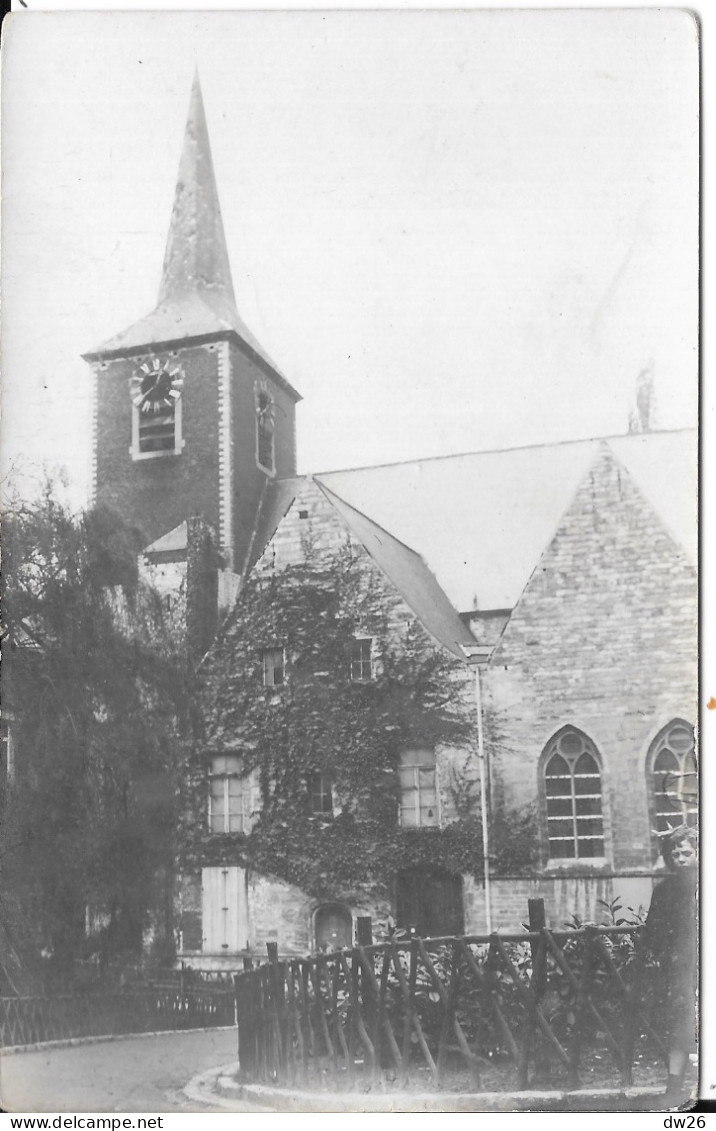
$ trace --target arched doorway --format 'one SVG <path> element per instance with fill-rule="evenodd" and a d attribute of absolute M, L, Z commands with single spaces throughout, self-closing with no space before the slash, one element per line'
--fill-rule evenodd
<path fill-rule="evenodd" d="M 323 905 L 316 910 L 314 916 L 314 935 L 316 949 L 322 951 L 333 951 L 343 947 L 351 947 L 353 943 L 353 920 L 350 910 L 342 904 L 332 903 Z"/>

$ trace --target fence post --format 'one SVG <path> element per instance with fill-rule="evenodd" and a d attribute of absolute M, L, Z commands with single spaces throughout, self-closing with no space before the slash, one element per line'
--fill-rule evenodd
<path fill-rule="evenodd" d="M 546 986 L 546 975 L 547 971 L 546 960 L 546 944 L 542 934 L 546 924 L 544 899 L 540 898 L 528 899 L 529 932 L 541 935 L 539 940 L 530 942 L 532 961 L 532 990 L 537 1001 L 543 996 Z"/>
<path fill-rule="evenodd" d="M 580 984 L 576 1006 L 576 1014 L 571 1052 L 570 1056 L 571 1062 L 569 1088 L 574 1089 L 579 1087 L 579 1078 L 580 1058 L 586 1030 L 596 963 L 596 957 L 594 941 L 596 936 L 595 927 L 587 926 L 584 930 L 584 946 Z"/>
<path fill-rule="evenodd" d="M 372 921 L 371 916 L 357 916 L 357 945 L 363 947 L 372 945 L 373 941 L 372 928 Z"/>
<path fill-rule="evenodd" d="M 530 988 L 534 1005 L 538 1007 L 545 993 L 547 982 L 547 951 L 544 933 L 546 922 L 544 899 L 540 898 L 528 899 L 528 913 L 530 933 L 539 934 L 539 939 L 530 941 L 532 964 L 532 972 Z M 532 1049 L 535 1067 L 538 1072 L 543 1072 L 549 1061 L 546 1048 L 537 1038 L 536 1029 L 533 1035 L 533 1045 Z"/>
<path fill-rule="evenodd" d="M 643 992 L 643 979 L 646 963 L 645 942 L 642 929 L 638 929 L 634 936 L 634 956 L 632 968 L 633 977 L 632 984 L 632 1001 L 627 997 L 623 998 L 626 1014 L 623 1026 L 623 1073 L 625 1085 L 630 1086 L 633 1082 L 633 1065 L 635 1050 L 640 1024 L 640 1014 L 639 1010 Z"/>
<path fill-rule="evenodd" d="M 275 1044 L 275 1064 L 274 1069 L 280 1082 L 284 1082 L 287 1064 L 288 1040 L 285 1000 L 286 963 L 278 961 L 278 942 L 267 942 L 267 951 L 269 960 L 268 977 L 269 990 L 272 1004 L 273 1031 Z"/>
<path fill-rule="evenodd" d="M 241 1061 L 242 1061 L 241 1051 L 242 1041 L 242 1031 L 241 1027 L 242 1023 L 241 1014 L 239 1007 L 240 987 L 240 975 L 234 974 L 233 978 L 235 1005 L 235 1013 L 237 1028 L 237 1053 L 240 1071 L 242 1067 Z"/>

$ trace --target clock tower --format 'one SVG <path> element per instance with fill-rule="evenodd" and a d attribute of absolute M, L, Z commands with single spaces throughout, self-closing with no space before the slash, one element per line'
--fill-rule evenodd
<path fill-rule="evenodd" d="M 94 380 L 93 503 L 110 507 L 142 533 L 145 546 L 174 538 L 190 518 L 201 518 L 214 532 L 226 569 L 242 573 L 267 479 L 295 475 L 295 405 L 301 398 L 252 334 L 237 311 L 198 75 L 194 80 L 157 305 L 152 312 L 83 357 L 91 364 Z"/>

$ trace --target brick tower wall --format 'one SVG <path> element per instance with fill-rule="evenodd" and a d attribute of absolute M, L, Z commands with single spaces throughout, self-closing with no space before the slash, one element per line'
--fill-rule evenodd
<path fill-rule="evenodd" d="M 275 475 L 279 478 L 294 476 L 296 471 L 295 401 L 269 374 L 271 372 L 255 363 L 238 345 L 231 343 L 225 347 L 228 351 L 232 387 L 231 396 L 233 483 L 233 536 L 234 568 L 240 570 L 248 550 L 258 508 L 269 476 L 258 464 L 256 454 L 256 422 L 255 387 L 257 382 L 264 384 L 275 403 L 275 429 L 274 433 Z"/>
<path fill-rule="evenodd" d="M 199 515 L 217 530 L 219 519 L 219 432 L 217 344 L 211 343 L 151 355 L 145 354 L 96 364 L 97 378 L 96 503 L 110 507 L 141 532 L 145 545 L 150 543 L 193 515 Z M 129 390 L 130 377 L 149 356 L 181 364 L 186 378 L 182 398 L 182 431 L 184 446 L 181 454 L 134 461 L 130 452 L 132 436 L 132 408 Z"/>

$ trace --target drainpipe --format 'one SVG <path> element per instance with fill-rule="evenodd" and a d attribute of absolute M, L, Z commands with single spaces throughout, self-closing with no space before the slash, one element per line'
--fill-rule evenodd
<path fill-rule="evenodd" d="M 480 799 L 483 855 L 483 871 L 487 934 L 492 933 L 491 886 L 489 850 L 488 796 L 489 769 L 484 739 L 482 700 L 480 667 L 486 665 L 491 653 L 491 649 L 476 645 L 461 645 L 468 665 L 474 670 L 477 735 L 477 749 L 480 778 L 481 795 Z"/>

